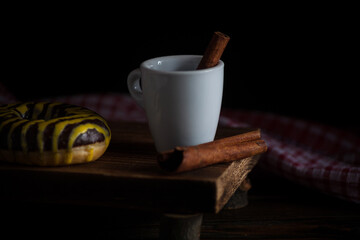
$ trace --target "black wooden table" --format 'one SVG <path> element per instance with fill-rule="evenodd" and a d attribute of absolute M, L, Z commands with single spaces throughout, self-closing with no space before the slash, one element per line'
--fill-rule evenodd
<path fill-rule="evenodd" d="M 171 214 L 163 215 L 178 206 L 182 213 L 189 202 L 189 198 L 175 200 L 154 208 L 153 196 L 145 195 L 139 200 L 139 189 L 134 189 L 133 194 L 138 197 L 131 203 L 131 193 L 113 193 L 109 190 L 111 186 L 120 191 L 122 184 L 119 179 L 113 181 L 110 173 L 116 174 L 114 168 L 122 166 L 122 162 L 107 162 L 106 158 L 113 156 L 115 144 L 103 161 L 95 162 L 91 165 L 58 168 L 44 169 L 5 164 L 0 164 L 0 209 L 1 215 L 0 230 L 3 236 L 9 236 L 14 239 L 35 237 L 41 239 L 159 239 L 159 230 L 171 220 Z M 199 213 L 203 213 L 200 239 L 348 239 L 360 239 L 360 205 L 344 201 L 301 186 L 277 176 L 257 166 L 249 174 L 252 187 L 248 193 L 248 206 L 236 209 L 228 209 L 224 206 L 239 183 L 235 184 L 225 196 L 203 204 L 201 200 L 190 204 L 186 217 L 196 219 Z M 142 175 L 152 168 L 157 174 L 161 174 L 151 160 L 154 149 L 150 138 L 146 137 L 142 139 L 142 146 L 151 162 L 142 164 Z M 189 177 L 196 180 L 193 190 L 203 185 L 204 176 L 196 176 L 188 173 L 184 175 L 174 176 L 163 175 L 157 179 L 158 183 L 168 178 L 178 183 Z M 210 167 L 199 172 L 208 172 L 215 180 L 219 173 L 231 169 L 231 164 Z M 130 143 L 136 141 L 136 136 L 124 133 L 127 140 L 121 143 L 128 153 L 136 153 L 138 148 Z M 92 171 L 96 174 L 77 182 L 69 181 L 76 180 L 83 169 L 88 169 L 86 174 Z M 102 173 L 110 178 L 98 178 L 99 168 L 93 167 L 104 165 L 109 168 Z M 223 129 L 223 134 L 230 135 L 233 130 Z M 203 196 L 214 192 L 203 191 L 197 196 Z M 93 188 L 87 184 L 94 184 L 95 192 L 89 192 Z M 140 166 L 134 161 L 133 170 Z M 138 130 L 142 132 L 145 126 L 139 126 Z M 215 186 L 213 181 L 209 181 L 210 186 Z M 222 179 L 219 183 L 225 183 L 227 179 Z M 149 193 L 150 189 L 144 189 L 144 193 Z M 178 190 L 183 191 L 180 183 Z M 133 181 L 135 188 L 138 181 Z M 134 131 L 128 128 L 127 133 Z M 132 169 L 130 164 L 126 170 Z M 150 177 L 147 181 L 155 181 Z M 181 218 L 176 224 L 181 223 Z"/>
<path fill-rule="evenodd" d="M 145 124 L 139 124 L 122 122 L 110 123 L 112 131 L 112 138 L 109 148 L 103 156 L 95 162 L 83 164 L 59 167 L 46 167 L 26 166 L 0 162 L 0 197 L 3 201 L 25 203 L 74 205 L 78 206 L 109 207 L 123 209 L 122 212 L 131 211 L 150 211 L 161 215 L 160 239 L 198 239 L 204 213 L 218 213 L 228 202 L 238 188 L 242 189 L 235 194 L 237 199 L 230 204 L 232 208 L 242 207 L 246 202 L 246 178 L 248 174 L 257 163 L 259 156 L 251 157 L 228 163 L 218 164 L 188 172 L 173 174 L 167 173 L 158 166 L 156 158 L 157 154 L 155 150 L 153 141 Z M 238 134 L 248 130 L 242 129 L 219 128 L 217 137 L 223 137 Z M 58 218 L 55 214 L 53 219 L 50 215 L 40 223 L 39 227 L 49 222 L 55 222 Z M 98 218 L 93 221 L 98 222 Z M 65 217 L 64 221 L 68 221 Z"/>

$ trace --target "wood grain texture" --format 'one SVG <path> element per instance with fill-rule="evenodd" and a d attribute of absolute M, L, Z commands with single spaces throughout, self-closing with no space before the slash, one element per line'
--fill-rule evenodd
<path fill-rule="evenodd" d="M 200 240 L 249 239 L 266 239 L 270 240 L 285 239 L 360 239 L 360 205 L 344 201 L 301 186 L 293 182 L 270 173 L 266 169 L 262 169 L 256 166 L 249 175 L 252 186 L 248 193 L 249 203 L 246 207 L 232 210 L 223 209 L 217 214 L 205 213 L 203 219 Z M 14 239 L 27 239 L 31 237 L 48 240 L 50 235 L 54 239 L 128 239 L 159 240 L 159 229 L 162 222 L 162 215 L 155 212 L 139 211 L 132 209 L 117 208 L 102 206 L 67 204 L 43 204 L 28 202 L 19 199 L 15 201 L 0 201 L 0 208 L 2 215 L 2 236 L 10 236 Z"/>
<path fill-rule="evenodd" d="M 92 163 L 60 167 L 34 167 L 2 163 L 0 165 L 0 197 L 10 199 L 22 199 L 36 201 L 94 205 L 100 205 L 122 207 L 130 209 L 143 209 L 164 212 L 219 212 L 257 162 L 257 157 L 246 158 L 242 160 L 229 163 L 219 164 L 189 172 L 178 174 L 169 174 L 161 170 L 157 164 L 155 148 L 146 124 L 122 123 L 110 123 L 112 131 L 112 140 L 107 152 L 98 160 Z M 234 135 L 247 130 L 241 129 L 220 129 L 218 136 Z"/>

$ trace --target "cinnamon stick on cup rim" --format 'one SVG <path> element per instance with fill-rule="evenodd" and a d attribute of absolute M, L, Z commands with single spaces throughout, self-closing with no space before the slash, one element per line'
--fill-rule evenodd
<path fill-rule="evenodd" d="M 219 139 L 214 141 L 194 146 L 184 147 L 177 147 L 171 151 L 160 153 L 158 156 L 158 164 L 164 169 L 171 172 L 181 172 L 193 170 L 214 164 L 224 162 L 234 161 L 266 152 L 267 148 L 265 141 L 260 138 L 260 131 L 258 128 L 257 130 L 248 132 L 230 137 Z"/>
<path fill-rule="evenodd" d="M 213 67 L 217 65 L 226 47 L 226 46 L 230 39 L 230 37 L 223 33 L 219 32 L 215 32 L 212 37 L 211 41 L 210 41 L 200 62 L 197 68 L 199 71 L 199 69 L 203 69 Z"/>

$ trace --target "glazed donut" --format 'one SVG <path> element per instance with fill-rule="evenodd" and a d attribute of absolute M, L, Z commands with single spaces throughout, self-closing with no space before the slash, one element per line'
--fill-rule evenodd
<path fill-rule="evenodd" d="M 107 123 L 101 116 L 90 110 L 83 107 L 63 103 L 51 102 L 28 102 L 24 103 L 17 103 L 0 106 L 0 160 L 12 162 L 16 162 L 30 165 L 51 166 L 56 166 L 74 164 L 94 161 L 100 157 L 106 150 L 109 144 L 111 137 L 111 132 Z"/>

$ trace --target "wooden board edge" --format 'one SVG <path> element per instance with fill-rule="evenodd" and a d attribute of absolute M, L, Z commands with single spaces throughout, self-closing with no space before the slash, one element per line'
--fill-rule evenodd
<path fill-rule="evenodd" d="M 261 155 L 257 155 L 232 162 L 229 167 L 216 182 L 216 202 L 214 212 L 217 213 L 221 211 L 221 210 L 226 204 L 241 184 L 246 178 L 253 168 L 257 163 Z M 228 179 L 233 179 L 233 181 L 229 181 Z"/>

